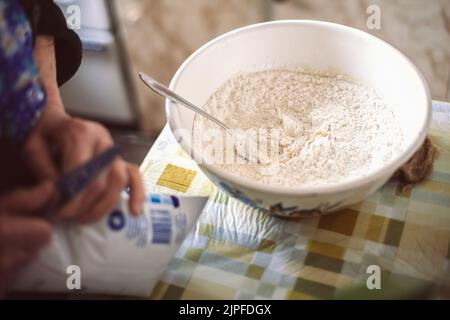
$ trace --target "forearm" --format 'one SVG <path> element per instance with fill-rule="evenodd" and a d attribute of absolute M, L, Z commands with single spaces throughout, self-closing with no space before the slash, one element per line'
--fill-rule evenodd
<path fill-rule="evenodd" d="M 35 62 L 39 70 L 39 77 L 47 95 L 47 101 L 45 113 L 55 112 L 64 113 L 64 109 L 59 91 L 57 80 L 54 40 L 52 36 L 39 35 L 36 39 L 34 51 L 34 56 Z"/>

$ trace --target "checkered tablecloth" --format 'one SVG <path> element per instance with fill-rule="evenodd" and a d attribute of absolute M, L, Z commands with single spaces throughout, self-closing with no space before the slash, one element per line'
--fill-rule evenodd
<path fill-rule="evenodd" d="M 363 202 L 332 214 L 314 218 L 285 220 L 271 216 L 243 204 L 217 189 L 200 170 L 193 160 L 183 152 L 166 126 L 143 162 L 141 168 L 148 191 L 194 195 L 210 195 L 209 200 L 195 228 L 182 245 L 150 297 L 156 299 L 296 299 L 347 297 L 364 297 L 368 292 L 366 282 L 369 275 L 366 268 L 370 265 L 378 265 L 382 272 L 382 288 L 376 297 L 414 297 L 425 288 L 435 297 L 450 298 L 450 105 L 434 102 L 433 107 L 433 121 L 429 136 L 441 151 L 430 179 L 403 192 L 396 181 L 391 181 Z"/>

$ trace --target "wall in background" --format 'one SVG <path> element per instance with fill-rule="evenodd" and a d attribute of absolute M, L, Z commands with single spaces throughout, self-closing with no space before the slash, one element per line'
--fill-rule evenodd
<path fill-rule="evenodd" d="M 411 59 L 423 73 L 428 82 L 434 99 L 449 100 L 448 89 L 450 73 L 450 0 L 348 0 L 344 1 L 326 0 L 292 0 L 280 1 L 258 0 L 191 0 L 187 1 L 171 0 L 116 0 L 120 21 L 123 28 L 127 50 L 132 66 L 132 72 L 136 75 L 141 69 L 167 85 L 179 65 L 194 51 L 201 45 L 218 35 L 235 28 L 269 19 L 313 19 L 331 21 L 354 27 L 371 33 L 397 47 Z M 147 131 L 158 132 L 165 123 L 163 99 L 155 96 L 141 84 L 135 75 L 134 79 L 142 112 L 141 125 Z M 368 30 L 366 26 L 367 7 L 372 4 L 378 5 L 381 10 L 381 30 Z"/>
<path fill-rule="evenodd" d="M 290 0 L 273 6 L 272 19 L 314 19 L 330 21 L 354 27 L 370 33 L 382 39 L 395 46 L 412 60 L 418 67 L 428 81 L 433 99 L 448 100 L 448 83 L 450 75 L 450 0 L 349 0 L 341 1 L 319 0 Z M 381 30 L 369 30 L 366 25 L 367 14 L 366 10 L 372 4 L 378 5 L 381 11 Z"/>
<path fill-rule="evenodd" d="M 218 35 L 238 27 L 258 22 L 263 20 L 260 0 L 190 0 L 186 1 L 172 0 L 116 0 L 119 16 L 123 27 L 124 37 L 132 67 L 132 72 L 136 75 L 138 71 L 143 71 L 167 85 L 179 66 L 190 54 L 203 44 Z M 137 90 L 142 111 L 141 124 L 144 130 L 155 132 L 159 132 L 165 122 L 163 99 L 155 95 L 141 83 L 135 75 Z"/>

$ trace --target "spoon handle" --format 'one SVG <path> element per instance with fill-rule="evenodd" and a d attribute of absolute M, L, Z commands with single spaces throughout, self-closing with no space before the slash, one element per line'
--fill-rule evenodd
<path fill-rule="evenodd" d="M 176 103 L 183 105 L 188 108 L 197 113 L 212 121 L 224 129 L 226 132 L 231 134 L 231 130 L 222 122 L 208 113 L 201 109 L 182 97 L 178 95 L 174 92 L 165 86 L 148 76 L 142 72 L 140 72 L 139 75 L 142 81 L 151 89 L 157 94 L 167 98 Z"/>

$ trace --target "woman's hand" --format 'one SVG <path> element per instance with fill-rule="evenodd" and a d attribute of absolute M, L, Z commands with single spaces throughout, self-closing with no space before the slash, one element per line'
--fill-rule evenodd
<path fill-rule="evenodd" d="M 102 126 L 94 122 L 88 121 L 58 113 L 46 113 L 47 109 L 30 135 L 25 145 L 26 158 L 30 159 L 29 163 L 39 180 L 56 180 L 73 169 L 83 164 L 113 145 L 112 139 L 108 131 Z M 57 216 L 63 218 L 75 218 L 82 223 L 89 223 L 98 219 L 114 206 L 122 190 L 128 186 L 130 187 L 130 199 L 129 203 L 130 211 L 134 214 L 139 214 L 144 197 L 143 187 L 137 166 L 128 163 L 119 158 L 82 192 L 65 207 Z"/>
<path fill-rule="evenodd" d="M 46 244 L 48 244 L 51 238 L 50 225 L 45 221 L 36 217 L 40 211 L 45 210 L 46 206 L 50 203 L 54 194 L 54 184 L 46 182 L 32 189 L 19 190 L 0 197 L 0 298 L 5 293 L 7 288 L 13 281 L 18 271 L 28 264 Z"/>
<path fill-rule="evenodd" d="M 36 40 L 34 55 L 41 79 L 47 94 L 47 104 L 43 113 L 30 134 L 24 146 L 25 158 L 38 180 L 55 180 L 102 152 L 113 144 L 110 134 L 104 127 L 96 123 L 72 117 L 66 114 L 60 95 L 56 79 L 56 69 L 53 38 L 45 36 L 38 36 Z M 130 187 L 130 198 L 129 205 L 131 213 L 138 214 L 144 199 L 144 191 L 138 168 L 134 165 L 128 163 L 119 158 L 82 192 L 74 199 L 60 212 L 59 217 L 66 218 L 76 218 L 79 222 L 88 223 L 97 220 L 113 206 L 124 188 Z"/>

